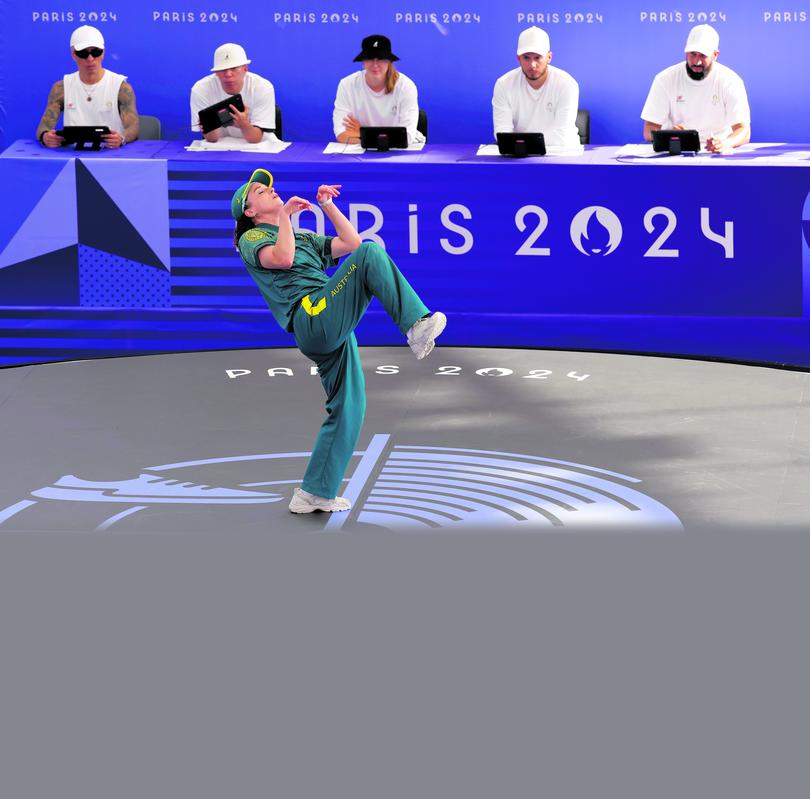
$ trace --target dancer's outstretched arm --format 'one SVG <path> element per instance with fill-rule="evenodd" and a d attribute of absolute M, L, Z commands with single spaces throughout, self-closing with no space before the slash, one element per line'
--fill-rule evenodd
<path fill-rule="evenodd" d="M 337 238 L 332 240 L 331 249 L 332 256 L 337 259 L 357 249 L 361 243 L 361 239 L 355 229 L 333 201 L 340 193 L 341 184 L 334 185 L 321 185 L 318 190 L 316 198 L 325 215 L 329 218 L 333 225 L 337 234 Z"/>
<path fill-rule="evenodd" d="M 259 261 L 262 267 L 269 269 L 288 269 L 292 266 L 295 253 L 295 246 L 294 233 L 290 219 L 294 213 L 311 208 L 311 202 L 295 196 L 288 199 L 278 216 L 278 234 L 276 244 L 262 248 L 259 253 Z M 257 191 L 267 190 L 262 185 Z"/>

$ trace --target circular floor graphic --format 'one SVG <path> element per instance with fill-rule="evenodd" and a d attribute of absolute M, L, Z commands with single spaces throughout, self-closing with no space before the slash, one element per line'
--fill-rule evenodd
<path fill-rule="evenodd" d="M 532 350 L 439 348 L 424 362 L 416 362 L 407 348 L 363 348 L 368 400 L 365 424 L 341 492 L 354 502 L 349 513 L 292 515 L 286 506 L 300 479 L 324 413 L 321 384 L 310 362 L 295 349 L 186 353 L 19 367 L 0 371 L 3 482 L 0 491 L 0 532 L 40 531 L 187 532 L 265 530 L 269 533 L 377 531 L 415 533 L 527 532 L 609 529 L 683 530 L 691 525 L 796 526 L 810 522 L 810 444 L 805 373 L 730 364 L 626 355 Z"/>

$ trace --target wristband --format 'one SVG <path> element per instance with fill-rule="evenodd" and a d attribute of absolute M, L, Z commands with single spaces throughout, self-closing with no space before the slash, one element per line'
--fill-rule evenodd
<path fill-rule="evenodd" d="M 326 202 L 320 203 L 322 202 L 318 202 L 318 205 L 322 208 L 332 204 L 333 200 L 330 196 Z"/>
<path fill-rule="evenodd" d="M 41 132 L 38 137 L 40 144 L 44 145 L 44 135 L 48 132 L 47 129 Z"/>

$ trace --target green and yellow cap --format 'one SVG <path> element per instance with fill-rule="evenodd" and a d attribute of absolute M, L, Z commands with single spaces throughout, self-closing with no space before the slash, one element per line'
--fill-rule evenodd
<path fill-rule="evenodd" d="M 273 175 L 266 170 L 261 168 L 254 170 L 249 179 L 249 180 L 237 189 L 233 196 L 231 204 L 231 210 L 233 218 L 238 221 L 243 214 L 247 195 L 250 186 L 254 183 L 260 183 L 270 188 L 273 183 Z"/>

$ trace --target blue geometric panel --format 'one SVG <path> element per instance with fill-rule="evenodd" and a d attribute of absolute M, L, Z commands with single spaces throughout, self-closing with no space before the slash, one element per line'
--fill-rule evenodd
<path fill-rule="evenodd" d="M 169 265 L 169 254 L 167 170 L 167 162 L 163 160 L 109 158 L 105 159 L 80 159 L 82 165 L 86 167 L 110 198 L 165 266 Z M 130 148 L 125 148 L 120 155 L 128 155 Z"/>
<path fill-rule="evenodd" d="M 165 270 L 133 261 L 84 245 L 79 245 L 79 304 L 83 307 L 169 307 L 171 302 L 170 274 Z"/>
<path fill-rule="evenodd" d="M 13 171 L 20 166 L 16 163 L 4 164 L 4 176 L 14 188 L 13 193 L 15 201 L 5 214 L 4 227 L 14 220 L 16 226 L 9 229 L 0 253 L 0 269 L 73 245 L 77 243 L 77 228 L 75 174 L 74 160 L 62 164 L 50 162 L 21 162 L 27 169 L 16 176 Z M 58 171 L 54 173 L 54 167 L 59 167 Z"/>
<path fill-rule="evenodd" d="M 74 306 L 78 304 L 77 247 L 76 244 L 10 265 L 0 270 L 0 302 L 5 306 Z"/>
<path fill-rule="evenodd" d="M 111 198 L 82 161 L 76 160 L 76 201 L 78 212 L 78 232 L 79 242 L 94 248 L 117 254 L 127 259 L 165 269 L 166 266 Z"/>

